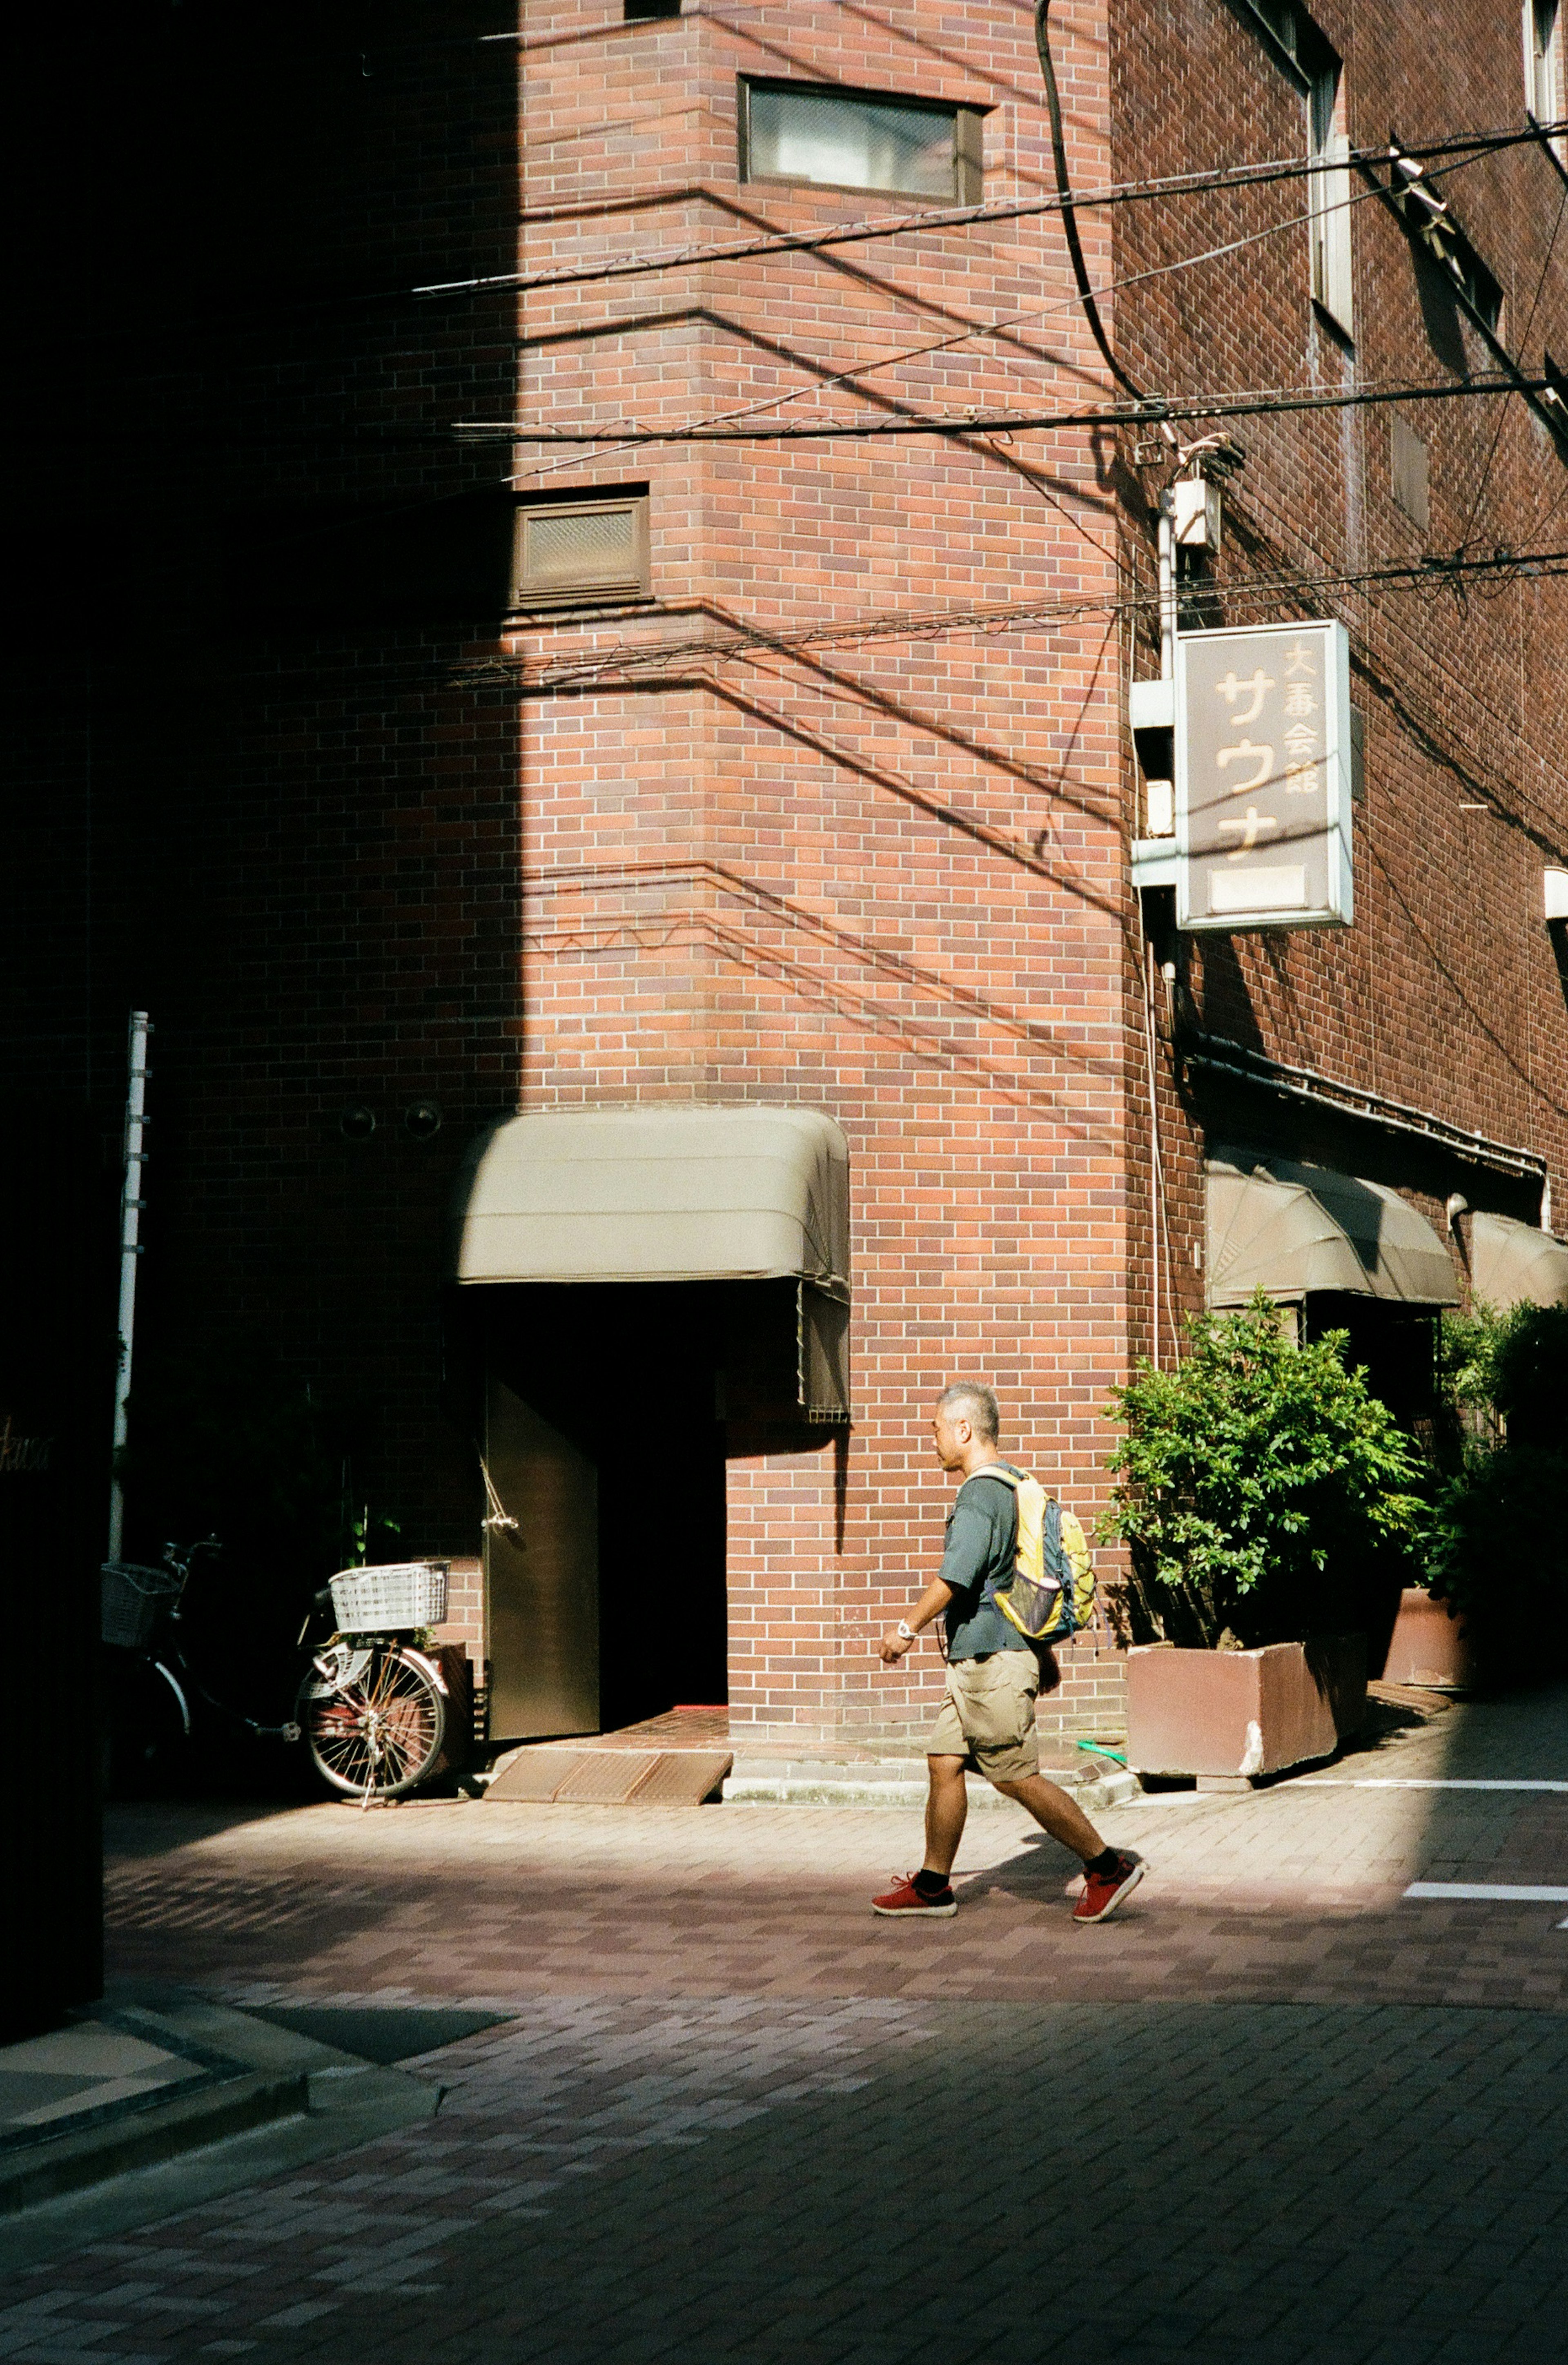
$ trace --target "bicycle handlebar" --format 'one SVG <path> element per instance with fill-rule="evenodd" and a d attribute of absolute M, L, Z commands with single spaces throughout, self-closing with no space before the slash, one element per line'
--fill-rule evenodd
<path fill-rule="evenodd" d="M 220 1540 L 215 1533 L 183 1549 L 175 1541 L 165 1541 L 162 1554 L 163 1564 L 181 1578 L 182 1584 L 187 1580 L 191 1567 L 199 1554 L 207 1553 L 217 1556 L 221 1553 L 223 1547 Z"/>

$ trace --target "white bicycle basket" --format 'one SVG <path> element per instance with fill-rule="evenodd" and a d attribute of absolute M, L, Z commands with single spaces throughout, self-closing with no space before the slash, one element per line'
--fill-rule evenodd
<path fill-rule="evenodd" d="M 384 1631 L 440 1624 L 445 1619 L 449 1562 L 420 1561 L 343 1570 L 330 1580 L 334 1613 L 341 1631 Z"/>
<path fill-rule="evenodd" d="M 179 1597 L 183 1580 L 167 1570 L 123 1563 L 105 1563 L 101 1568 L 101 1636 L 105 1643 L 129 1650 L 143 1647 L 150 1639 L 160 1610 Z"/>

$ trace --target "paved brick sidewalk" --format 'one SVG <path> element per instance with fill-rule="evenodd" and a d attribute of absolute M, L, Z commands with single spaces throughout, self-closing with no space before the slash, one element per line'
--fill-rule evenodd
<path fill-rule="evenodd" d="M 34 2276 L 0 2315 L 0 2353 L 19 2359 L 375 2359 L 398 2365 L 744 2360 L 888 2365 L 1079 2357 L 1134 2365 L 1194 2357 L 1217 2365 L 1489 2365 L 1568 2354 L 1568 2193 L 1560 2135 L 1568 2100 L 1568 2025 L 1553 2015 L 1411 2008 L 1113 2004 L 1070 2031 L 1045 2007 L 984 2015 L 938 2003 L 613 2002 L 536 2002 L 520 2021 L 428 2060 L 454 2088 L 433 2125 L 87 2253 L 62 2273 Z"/>
<path fill-rule="evenodd" d="M 144 1810 L 118 1818 L 112 1880 L 114 1970 L 203 1984 L 231 2001 L 465 1999 L 516 2016 L 425 2061 L 451 2091 L 436 2122 L 20 2279 L 0 2306 L 0 2358 L 104 2360 L 325 2356 L 411 2365 L 807 2359 L 860 2365 L 1079 2358 L 1116 2365 L 1477 2365 L 1568 2359 L 1568 1938 L 1563 1908 L 1406 1902 L 1412 1877 L 1568 1880 L 1568 1799 L 1537 1793 L 1342 1788 L 1357 1779 L 1568 1776 L 1562 1694 L 1506 1709 L 1462 1710 L 1400 1747 L 1253 1797 L 1150 1799 L 1104 1816 L 1107 1833 L 1145 1848 L 1156 1867 L 1124 1921 L 1095 1932 L 1070 1926 L 1066 1856 L 1007 1813 L 975 1821 L 958 1919 L 913 1930 L 875 1922 L 867 1892 L 918 1846 L 917 1821 L 898 1811 L 728 1807 L 678 1813 L 445 1804 L 368 1816 L 333 1806 L 252 1816 Z"/>
<path fill-rule="evenodd" d="M 904 1997 L 1007 1997 L 1467 2002 L 1568 2010 L 1568 1933 L 1551 1906 L 1405 1901 L 1412 1879 L 1568 1880 L 1568 1795 L 1346 1788 L 1300 1780 L 1242 1797 L 1172 1793 L 1103 1813 L 1106 1833 L 1146 1852 L 1155 1868 L 1126 1918 L 1092 1934 L 1071 1928 L 1064 1892 L 1076 1861 L 1041 1836 L 1021 1810 L 972 1817 L 961 1858 L 963 1910 L 955 1923 L 891 1931 L 866 1911 L 868 1892 L 919 1855 L 919 1816 L 904 1810 L 734 1806 L 680 1811 L 440 1803 L 369 1815 L 331 1804 L 238 1821 L 197 1812 L 123 1814 L 110 1893 L 115 1964 L 121 1973 L 219 1982 L 234 2001 L 254 1982 L 432 1996 L 681 1993 Z M 1345 1760 L 1336 1780 L 1430 1778 L 1450 1767 L 1568 1776 L 1568 1701 L 1560 1694 L 1512 1708 L 1458 1712 L 1395 1750 Z"/>

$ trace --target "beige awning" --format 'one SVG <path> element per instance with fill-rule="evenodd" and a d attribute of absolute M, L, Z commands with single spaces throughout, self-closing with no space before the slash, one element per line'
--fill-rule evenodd
<path fill-rule="evenodd" d="M 1454 1270 L 1447 1249 L 1430 1224 L 1392 1189 L 1323 1167 L 1297 1163 L 1259 1151 L 1236 1147 L 1218 1149 L 1207 1163 L 1207 1296 L 1211 1307 L 1245 1306 L 1260 1287 L 1275 1302 L 1295 1302 L 1316 1292 L 1345 1293 L 1416 1305 L 1451 1306 L 1460 1302 Z"/>
<path fill-rule="evenodd" d="M 1543 1306 L 1568 1304 L 1568 1245 L 1548 1232 L 1517 1220 L 1479 1212 L 1474 1216 L 1472 1240 L 1472 1277 L 1474 1296 L 1500 1308 L 1523 1301 Z"/>
<path fill-rule="evenodd" d="M 524 1115 L 502 1123 L 481 1148 L 459 1214 L 456 1274 L 462 1283 L 655 1281 L 797 1276 L 846 1295 L 848 1267 L 848 1152 L 838 1125 L 822 1112 L 750 1105 L 577 1110 Z"/>

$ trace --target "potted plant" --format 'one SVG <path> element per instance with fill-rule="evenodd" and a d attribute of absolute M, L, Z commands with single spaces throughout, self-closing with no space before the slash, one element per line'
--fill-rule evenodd
<path fill-rule="evenodd" d="M 1342 1331 L 1300 1346 L 1282 1328 L 1279 1310 L 1260 1292 L 1247 1310 L 1191 1319 L 1182 1361 L 1170 1372 L 1142 1364 L 1109 1409 L 1125 1432 L 1108 1464 L 1117 1480 L 1101 1532 L 1129 1546 L 1134 1645 L 1128 1662 L 1128 1761 L 1138 1771 L 1251 1779 L 1331 1752 L 1365 1714 L 1366 1630 L 1396 1586 L 1425 1508 L 1415 1491 L 1422 1468 L 1416 1448 L 1357 1370 L 1347 1367 Z"/>
<path fill-rule="evenodd" d="M 1439 1331 L 1436 1415 L 1432 1441 L 1438 1477 L 1427 1540 L 1428 1560 L 1443 1557 L 1452 1523 L 1443 1518 L 1442 1502 L 1463 1474 L 1485 1461 L 1504 1437 L 1493 1397 L 1493 1362 L 1501 1320 L 1495 1308 L 1478 1300 L 1472 1313 L 1444 1312 Z M 1402 1592 L 1382 1672 L 1385 1680 L 1429 1688 L 1462 1688 L 1471 1681 L 1475 1664 L 1470 1626 L 1456 1604 L 1432 1589 L 1429 1565 Z"/>
<path fill-rule="evenodd" d="M 1485 1306 L 1445 1319 L 1441 1362 L 1443 1425 L 1438 1440 L 1441 1469 L 1426 1537 L 1430 1592 L 1404 1597 L 1394 1645 L 1407 1627 L 1412 1645 L 1423 1644 L 1429 1675 L 1456 1684 L 1478 1674 L 1489 1682 L 1559 1673 L 1568 1651 L 1568 1307 L 1523 1302 L 1503 1312 Z"/>

